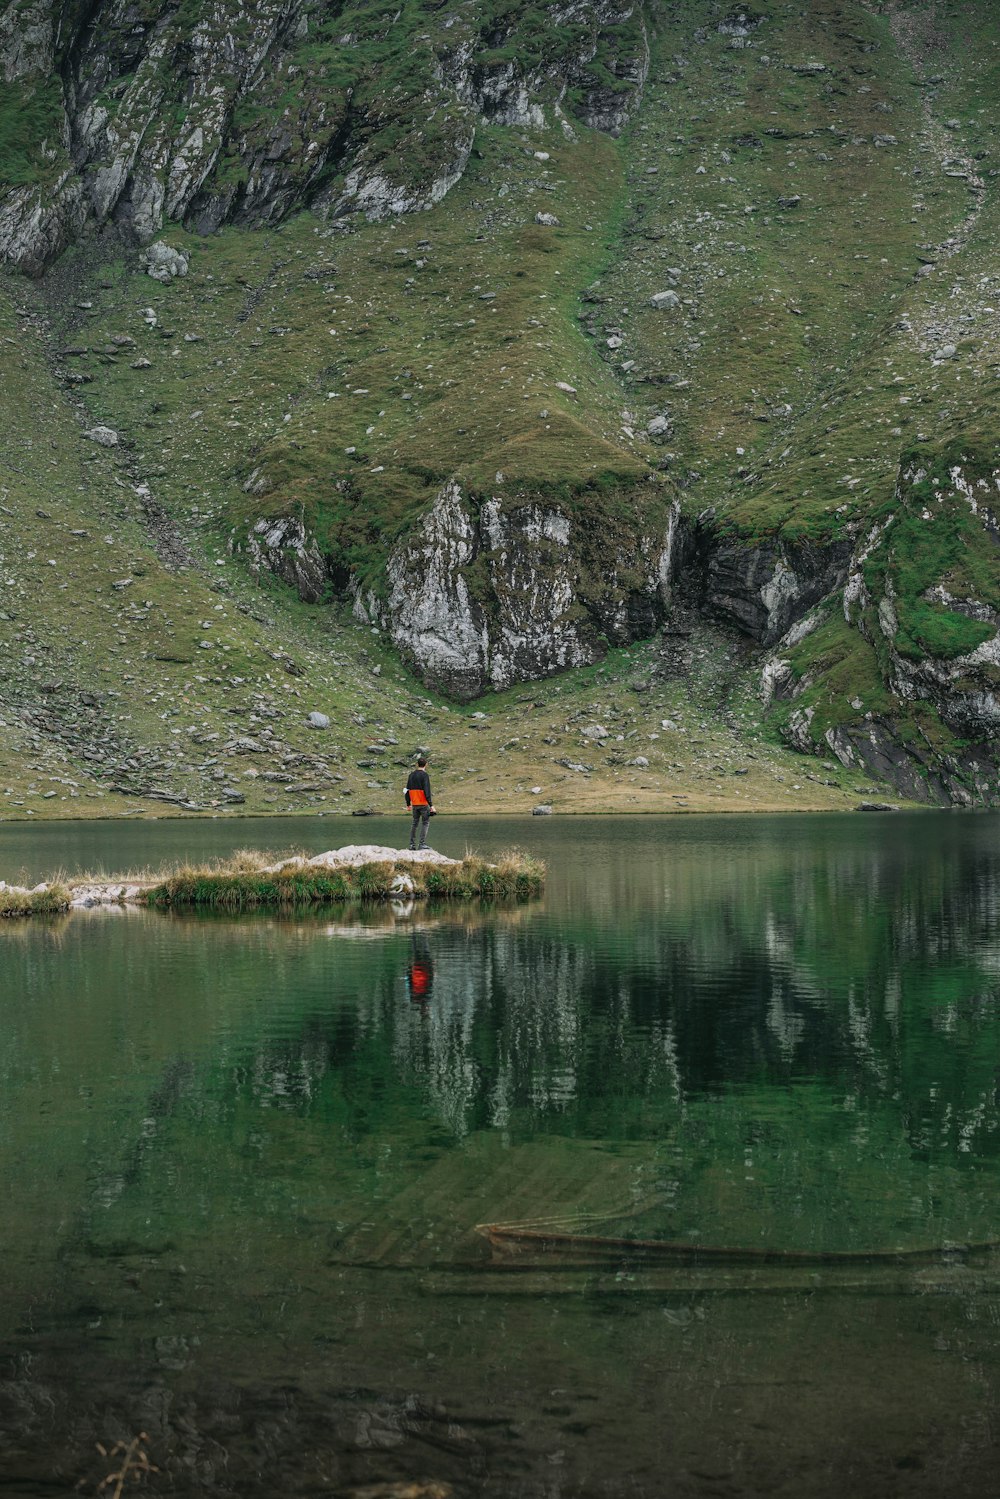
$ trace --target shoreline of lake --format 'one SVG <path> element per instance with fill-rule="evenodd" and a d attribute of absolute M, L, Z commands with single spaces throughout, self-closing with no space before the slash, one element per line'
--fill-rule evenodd
<path fill-rule="evenodd" d="M 49 813 L 43 816 L 0 816 L 0 827 L 9 826 L 138 822 L 185 823 L 223 822 L 230 824 L 286 821 L 292 818 L 346 820 L 361 814 L 312 808 L 299 811 L 244 812 L 233 810 L 163 811 L 144 808 L 113 813 L 104 808 L 91 815 L 84 813 Z M 753 807 L 728 803 L 717 805 L 707 801 L 702 805 L 632 808 L 611 806 L 601 809 L 560 809 L 544 815 L 555 818 L 593 821 L 608 817 L 625 817 L 637 819 L 730 816 L 745 817 L 798 816 L 848 816 L 860 811 L 875 810 L 859 803 L 847 806 L 774 804 Z M 971 813 L 986 814 L 997 810 L 990 807 L 965 807 L 919 803 L 897 798 L 878 806 L 879 811 L 938 813 Z M 532 809 L 483 811 L 467 808 L 457 808 L 441 814 L 445 818 L 481 819 L 517 821 L 534 815 Z M 377 810 L 363 815 L 370 818 L 405 821 L 398 812 Z"/>

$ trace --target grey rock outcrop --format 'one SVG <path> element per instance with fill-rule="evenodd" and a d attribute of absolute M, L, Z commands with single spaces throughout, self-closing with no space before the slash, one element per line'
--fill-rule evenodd
<path fill-rule="evenodd" d="M 53 50 L 53 8 L 44 0 L 28 0 L 20 5 L 8 4 L 0 14 L 0 76 L 5 84 L 11 84 L 22 78 L 38 75 L 49 63 Z"/>
<path fill-rule="evenodd" d="M 930 702 L 944 723 L 957 734 L 980 742 L 1000 738 L 1000 611 L 976 597 L 956 596 L 942 578 L 929 579 L 921 600 L 941 616 L 974 622 L 983 638 L 973 648 L 948 655 L 925 647 L 916 652 L 902 637 L 893 583 L 896 516 L 880 533 L 877 544 L 889 554 L 883 595 L 878 600 L 869 598 L 859 568 L 852 570 L 851 587 L 845 601 L 845 616 L 870 636 L 877 626 L 887 648 L 890 686 L 900 700 Z M 927 525 L 950 526 L 949 512 L 967 519 L 985 532 L 993 550 L 1000 547 L 1000 469 L 978 474 L 955 462 L 948 471 L 948 483 L 935 485 L 934 511 L 927 510 L 916 492 L 927 476 L 922 468 L 912 465 L 901 474 L 896 498 L 904 514 L 919 507 Z M 940 566 L 949 568 L 946 551 Z"/>
<path fill-rule="evenodd" d="M 120 440 L 119 433 L 113 429 L 103 426 L 97 426 L 84 432 L 84 437 L 103 447 L 114 447 L 118 445 Z"/>
<path fill-rule="evenodd" d="M 320 603 L 329 592 L 330 582 L 326 562 L 315 539 L 308 536 L 302 521 L 289 517 L 263 518 L 256 522 L 245 541 L 245 552 L 252 568 L 257 572 L 271 571 L 293 588 L 306 603 Z"/>
<path fill-rule="evenodd" d="M 85 227 L 88 211 L 83 184 L 69 168 L 60 173 L 53 188 L 46 192 L 35 186 L 18 186 L 0 198 L 0 265 L 6 260 L 31 275 L 39 275 Z"/>
<path fill-rule="evenodd" d="M 480 35 L 466 38 L 437 59 L 438 75 L 475 114 L 489 123 L 538 128 L 557 122 L 568 126 L 563 106 L 589 127 L 614 135 L 621 133 L 639 101 L 649 70 L 649 44 L 641 8 L 632 0 L 620 5 L 613 0 L 573 0 L 560 11 L 559 25 L 574 27 L 575 41 L 573 48 L 556 47 L 552 55 L 528 64 L 520 60 L 523 19 L 515 10 L 487 21 Z M 508 47 L 514 55 L 500 64 L 494 60 L 496 49 Z M 480 61 L 482 53 L 494 53 L 488 62 Z M 604 67 L 593 66 L 600 54 Z M 609 71 L 617 84 L 606 82 Z"/>
<path fill-rule="evenodd" d="M 382 160 L 375 148 L 363 149 L 356 164 L 345 178 L 343 188 L 335 203 L 335 212 L 341 214 L 351 211 L 361 211 L 368 220 L 374 221 L 433 208 L 462 177 L 471 152 L 475 132 L 474 121 L 468 119 L 457 124 L 451 135 L 448 148 L 436 165 L 436 169 L 415 182 L 401 181 L 390 163 Z"/>
<path fill-rule="evenodd" d="M 943 476 L 930 479 L 928 469 L 912 461 L 899 473 L 894 512 L 869 529 L 849 555 L 843 592 L 832 591 L 825 607 L 836 607 L 875 653 L 893 710 L 866 711 L 859 695 L 846 704 L 855 712 L 819 732 L 817 724 L 830 718 L 829 704 L 819 721 L 812 699 L 823 691 L 822 678 L 793 670 L 794 648 L 820 616 L 804 616 L 788 630 L 761 674 L 764 700 L 792 700 L 795 704 L 785 723 L 785 738 L 802 753 L 833 754 L 846 767 L 868 770 L 910 799 L 946 805 L 1000 805 L 1000 609 L 949 582 L 964 553 L 974 553 L 977 528 L 985 530 L 990 550 L 1000 546 L 1000 471 L 965 460 L 936 465 Z M 777 592 L 758 589 L 761 568 L 765 573 L 772 559 L 752 554 L 737 573 L 750 579 L 762 605 L 780 595 L 782 620 L 797 610 L 803 596 L 790 585 L 785 574 Z M 914 730 L 913 706 L 930 710 L 951 745 Z M 754 603 L 748 608 L 745 588 L 739 596 L 740 613 L 751 618 L 763 643 L 775 642 L 764 613 Z M 929 530 L 935 545 L 917 547 L 914 540 Z M 819 587 L 825 571 L 813 568 L 810 582 Z M 801 568 L 801 556 L 780 563 Z M 839 572 L 841 557 L 829 561 Z"/>
<path fill-rule="evenodd" d="M 143 258 L 147 269 L 147 274 L 154 279 L 166 283 L 178 276 L 186 276 L 189 268 L 189 260 L 187 255 L 163 241 L 156 241 L 145 250 Z"/>
<path fill-rule="evenodd" d="M 495 497 L 481 502 L 477 512 L 456 483 L 447 484 L 417 529 L 391 553 L 387 568 L 387 597 L 357 596 L 356 614 L 387 629 L 400 652 L 429 684 L 461 700 L 600 659 L 609 644 L 624 644 L 651 633 L 663 610 L 671 581 L 676 513 L 671 512 L 659 533 L 648 530 L 609 549 L 559 510 L 535 502 L 508 509 Z"/>
<path fill-rule="evenodd" d="M 254 567 L 273 570 L 311 603 L 350 587 L 356 617 L 387 632 L 401 653 L 427 683 L 461 700 L 602 658 L 609 644 L 624 644 L 650 634 L 663 613 L 680 554 L 678 512 L 657 487 L 649 513 L 662 519 L 621 534 L 609 549 L 607 537 L 595 538 L 585 521 L 575 521 L 556 507 L 528 501 L 509 507 L 494 497 L 476 501 L 452 481 L 442 487 L 429 511 L 388 555 L 384 591 L 360 590 L 325 557 L 320 543 L 294 518 L 261 519 L 243 542 Z"/>
<path fill-rule="evenodd" d="M 361 214 L 373 220 L 431 208 L 466 171 L 478 121 L 570 129 L 562 105 L 591 127 L 619 134 L 635 106 L 648 73 L 649 53 L 641 10 L 612 0 L 573 0 L 561 23 L 571 22 L 576 40 L 567 52 L 557 25 L 529 67 L 516 56 L 497 67 L 495 51 L 516 39 L 520 15 L 499 22 L 485 15 L 422 34 L 415 52 L 411 33 L 424 24 L 418 15 L 395 19 L 361 48 L 349 32 L 337 39 L 337 67 L 324 60 L 323 20 L 305 0 L 194 0 L 184 7 L 152 5 L 138 11 L 129 0 L 99 0 L 75 8 L 49 0 L 27 0 L 0 8 L 0 65 L 4 87 L 30 103 L 44 92 L 57 125 L 33 145 L 40 185 L 15 185 L 0 195 L 0 259 L 37 275 L 88 227 L 114 223 L 127 240 L 146 246 L 170 219 L 203 234 L 228 223 L 268 226 L 307 206 L 326 216 Z M 161 279 L 184 271 L 153 256 L 149 273 Z M 383 72 L 399 80 L 384 96 L 376 82 Z"/>
<path fill-rule="evenodd" d="M 754 544 L 714 540 L 708 551 L 705 585 L 705 597 L 708 610 L 744 631 L 765 646 L 776 642 L 819 601 L 846 582 L 852 550 L 851 540 L 847 538 L 823 545 L 779 540 Z"/>

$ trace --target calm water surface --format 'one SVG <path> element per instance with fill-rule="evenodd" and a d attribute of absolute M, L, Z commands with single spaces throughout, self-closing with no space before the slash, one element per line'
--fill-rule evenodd
<path fill-rule="evenodd" d="M 95 1448 L 148 1433 L 148 1493 L 246 1499 L 323 1494 L 461 1496 L 983 1495 L 1000 1493 L 1000 1112 L 1000 818 L 933 816 L 439 821 L 431 826 L 445 853 L 523 844 L 550 864 L 545 899 L 525 906 L 455 905 L 232 919 L 100 912 L 0 927 L 0 1494 L 92 1496 L 113 1466 Z M 0 879 L 223 853 L 245 844 L 320 849 L 353 840 L 400 842 L 402 821 L 286 820 L 0 828 Z M 501 1251 L 475 1229 L 485 1223 L 541 1226 L 548 1238 Z M 691 1252 L 661 1260 L 628 1245 L 677 1243 Z"/>

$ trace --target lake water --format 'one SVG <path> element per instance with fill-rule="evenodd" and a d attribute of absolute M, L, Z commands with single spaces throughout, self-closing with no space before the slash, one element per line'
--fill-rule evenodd
<path fill-rule="evenodd" d="M 147 1493 L 244 1499 L 331 1494 L 608 1499 L 706 1495 L 993 1495 L 1000 1486 L 1000 1179 L 1000 817 L 924 816 L 436 821 L 437 847 L 490 853 L 516 842 L 547 859 L 551 876 L 540 902 L 228 918 L 104 912 L 0 926 L 0 1486 L 7 1498 L 92 1494 L 121 1461 L 96 1450 L 147 1433 Z M 403 822 L 325 819 L 0 828 L 0 877 L 139 865 L 254 846 L 323 848 L 354 840 L 399 843 Z M 481 1224 L 515 1225 L 512 1240 L 490 1244 Z"/>

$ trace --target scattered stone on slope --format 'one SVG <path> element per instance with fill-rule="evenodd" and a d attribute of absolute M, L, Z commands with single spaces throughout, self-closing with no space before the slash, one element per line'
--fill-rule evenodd
<path fill-rule="evenodd" d="M 189 267 L 189 258 L 185 253 L 169 245 L 164 241 L 157 241 L 147 247 L 143 254 L 143 259 L 149 276 L 163 283 L 168 283 L 176 277 L 187 276 Z"/>

